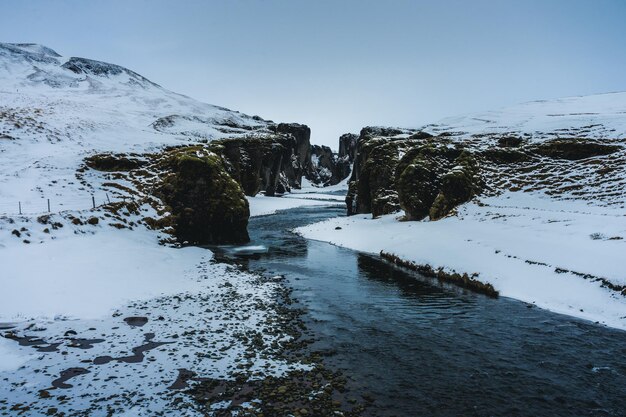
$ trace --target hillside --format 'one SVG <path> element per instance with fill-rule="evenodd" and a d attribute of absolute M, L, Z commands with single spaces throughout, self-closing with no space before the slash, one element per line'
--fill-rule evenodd
<path fill-rule="evenodd" d="M 163 415 L 180 410 L 181 391 L 196 374 L 222 381 L 241 374 L 281 377 L 293 369 L 309 369 L 296 360 L 286 360 L 279 355 L 292 338 L 281 304 L 286 296 L 279 278 L 264 278 L 215 261 L 211 250 L 188 245 L 192 243 L 246 242 L 250 202 L 270 212 L 278 207 L 321 204 L 317 202 L 275 199 L 285 204 L 272 204 L 269 197 L 247 199 L 244 193 L 273 192 L 299 186 L 310 159 L 309 129 L 305 125 L 276 123 L 197 101 L 172 92 L 122 66 L 81 58 L 66 58 L 42 45 L 1 43 L 0 50 L 0 277 L 3 295 L 0 310 L 0 414 L 110 415 L 128 412 L 134 415 Z"/>
<path fill-rule="evenodd" d="M 23 212 L 45 212 L 48 197 L 55 208 L 81 209 L 90 207 L 92 192 L 101 202 L 105 197 L 96 184 L 90 184 L 88 190 L 76 181 L 75 174 L 85 157 L 98 152 L 121 152 L 142 154 L 166 145 L 180 145 L 221 138 L 243 136 L 252 133 L 269 133 L 270 122 L 223 108 L 202 103 L 167 90 L 131 71 L 119 66 L 81 58 L 63 58 L 49 48 L 33 45 L 0 44 L 0 163 L 3 168 L 0 173 L 0 212 L 17 214 L 17 205 L 21 200 Z"/>

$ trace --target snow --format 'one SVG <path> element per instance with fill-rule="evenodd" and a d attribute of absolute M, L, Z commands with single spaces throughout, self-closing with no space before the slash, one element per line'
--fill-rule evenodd
<path fill-rule="evenodd" d="M 296 362 L 288 363 L 274 356 L 271 346 L 289 339 L 271 324 L 279 318 L 275 302 L 278 284 L 271 281 L 259 283 L 256 276 L 232 269 L 226 265 L 204 262 L 198 265 L 198 277 L 204 282 L 201 290 L 133 302 L 121 306 L 108 316 L 95 319 L 35 321 L 25 323 L 10 331 L 22 337 L 36 337 L 43 340 L 42 347 L 60 345 L 43 353 L 32 347 L 18 347 L 15 342 L 0 337 L 0 352 L 11 356 L 0 355 L 0 400 L 0 415 L 17 404 L 29 404 L 32 415 L 44 415 L 51 406 L 63 414 L 102 417 L 110 415 L 156 416 L 161 415 L 204 416 L 203 412 L 187 406 L 184 392 L 170 389 L 181 369 L 193 371 L 202 378 L 229 379 L 233 373 L 241 373 L 241 365 L 249 365 L 253 379 L 266 375 L 280 376 L 289 371 L 309 368 Z M 51 384 L 64 370 L 81 367 L 89 372 L 69 379 L 70 389 L 51 389 Z M 166 343 L 147 351 L 141 361 L 128 363 L 113 359 L 132 356 L 136 348 L 145 344 L 152 333 L 155 342 Z M 249 346 L 242 343 L 242 336 L 263 338 L 263 347 Z M 129 317 L 145 317 L 147 321 L 143 326 L 131 326 L 124 319 Z M 91 340 L 91 347 L 78 347 L 73 337 Z M 47 390 L 51 397 L 41 400 L 40 390 Z M 96 363 L 95 358 L 109 357 L 114 360 Z M 29 349 L 31 353 L 27 357 L 24 349 Z"/>
<path fill-rule="evenodd" d="M 0 322 L 39 318 L 67 317 L 89 319 L 104 316 L 114 308 L 131 300 L 149 299 L 161 295 L 201 289 L 203 283 L 195 281 L 195 267 L 198 263 L 211 258 L 211 252 L 198 248 L 173 249 L 159 245 L 151 232 L 137 230 L 131 231 L 110 228 L 91 235 L 71 236 L 42 244 L 12 245 L 0 251 L 0 263 L 3 267 L 2 287 L 5 294 L 12 294 L 0 303 Z"/>
<path fill-rule="evenodd" d="M 403 259 L 468 274 L 478 273 L 481 281 L 491 283 L 501 295 L 531 303 L 556 312 L 602 323 L 609 326 L 626 330 L 626 298 L 615 291 L 601 287 L 600 282 L 585 278 L 577 274 L 589 274 L 621 285 L 626 284 L 623 256 L 626 251 L 626 218 L 622 210 L 592 206 L 587 204 L 557 201 L 540 194 L 520 193 L 507 193 L 497 197 L 481 198 L 481 204 L 469 203 L 460 208 L 458 215 L 437 221 L 406 222 L 398 220 L 399 214 L 386 215 L 374 220 L 369 214 L 338 218 L 296 229 L 304 237 L 374 254 L 384 251 L 396 254 Z M 572 272 L 557 272 L 565 269 Z"/>
<path fill-rule="evenodd" d="M 599 139 L 620 139 L 626 137 L 626 92 L 612 93 L 529 102 L 492 111 L 446 118 L 436 124 L 425 126 L 424 130 L 433 134 L 449 132 L 461 137 L 468 137 L 472 135 L 499 134 L 528 134 L 532 140 L 539 141 L 555 136 L 568 137 L 581 137 Z"/>
<path fill-rule="evenodd" d="M 61 65 L 69 59 L 31 51 L 45 48 L 38 46 L 18 47 L 0 42 L 0 213 L 14 213 L 20 201 L 26 208 L 49 198 L 58 203 L 69 203 L 79 197 L 89 200 L 92 193 L 104 192 L 97 183 L 86 187 L 75 179 L 75 174 L 85 157 L 98 152 L 128 152 L 145 153 L 170 145 L 191 144 L 220 138 L 244 136 L 266 131 L 269 122 L 234 111 L 200 102 L 165 89 L 129 70 L 111 64 L 99 63 L 110 70 L 107 75 L 77 74 Z"/>
<path fill-rule="evenodd" d="M 23 348 L 16 347 L 14 342 L 11 342 L 3 338 L 0 338 L 0 372 L 6 372 L 15 371 L 27 362 L 35 356 L 31 354 Z"/>

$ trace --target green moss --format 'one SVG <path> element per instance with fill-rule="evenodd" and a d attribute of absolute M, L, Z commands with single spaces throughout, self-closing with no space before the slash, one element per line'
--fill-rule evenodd
<path fill-rule="evenodd" d="M 480 191 L 480 181 L 478 177 L 479 169 L 478 164 L 473 155 L 464 150 L 459 157 L 455 160 L 455 166 L 449 171 L 441 177 L 441 184 L 439 193 L 433 202 L 429 212 L 430 220 L 437 220 L 447 215 L 457 206 L 470 200 L 476 193 Z"/>
<path fill-rule="evenodd" d="M 144 161 L 121 154 L 96 154 L 85 159 L 85 164 L 91 168 L 96 170 L 109 172 L 120 171 L 127 171 L 138 168 L 146 164 Z"/>
<path fill-rule="evenodd" d="M 158 195 L 169 207 L 172 214 L 172 225 L 175 235 L 180 241 L 196 244 L 219 243 L 240 243 L 249 241 L 247 226 L 249 215 L 248 203 L 239 184 L 227 173 L 221 158 L 215 154 L 199 148 L 182 148 L 168 152 L 164 165 L 168 170 L 157 190 Z"/>
<path fill-rule="evenodd" d="M 361 174 L 357 186 L 359 212 L 371 212 L 374 217 L 398 211 L 400 206 L 396 190 L 395 175 L 400 153 L 407 145 L 407 141 L 400 140 L 370 139 L 362 144 L 363 151 L 367 157 L 361 169 Z"/>
<path fill-rule="evenodd" d="M 615 145 L 604 145 L 592 140 L 584 139 L 559 139 L 542 143 L 532 149 L 535 153 L 545 157 L 573 160 L 578 160 L 596 156 L 608 155 L 617 151 L 622 148 Z"/>
<path fill-rule="evenodd" d="M 412 148 L 407 152 L 398 165 L 396 173 L 396 183 L 400 204 L 408 220 L 418 220 L 427 216 L 436 198 L 440 191 L 443 175 L 451 165 L 453 159 L 457 157 L 460 151 L 450 148 L 429 143 L 425 145 Z"/>

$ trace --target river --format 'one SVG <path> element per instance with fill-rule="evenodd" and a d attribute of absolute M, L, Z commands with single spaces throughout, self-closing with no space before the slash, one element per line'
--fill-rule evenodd
<path fill-rule="evenodd" d="M 373 402 L 366 413 L 378 416 L 626 416 L 626 333 L 533 307 L 525 303 L 502 297 L 494 299 L 434 282 L 415 273 L 401 270 L 376 257 L 316 241 L 309 241 L 290 232 L 293 228 L 343 214 L 343 208 L 294 208 L 274 215 L 252 218 L 250 224 L 251 244 L 268 247 L 267 253 L 239 259 L 251 270 L 285 275 L 295 297 L 306 310 L 305 321 L 316 338 L 312 349 L 324 352 L 326 365 L 343 371 L 349 379 L 349 387 L 358 402 L 365 398 Z"/>

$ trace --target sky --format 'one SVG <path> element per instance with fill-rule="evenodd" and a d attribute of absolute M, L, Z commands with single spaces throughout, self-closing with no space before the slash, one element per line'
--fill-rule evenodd
<path fill-rule="evenodd" d="M 63 55 L 84 57 L 124 65 L 168 89 L 211 103 L 273 120 L 305 123 L 312 128 L 312 142 L 336 147 L 340 134 L 359 131 L 365 125 L 416 127 L 450 116 L 497 108 L 525 101 L 626 90 L 626 0 L 443 0 L 421 1 L 313 0 L 216 1 L 152 0 L 0 0 L 0 42 L 40 42 Z"/>

